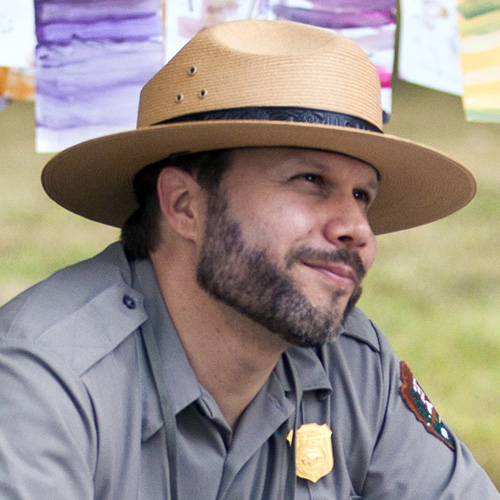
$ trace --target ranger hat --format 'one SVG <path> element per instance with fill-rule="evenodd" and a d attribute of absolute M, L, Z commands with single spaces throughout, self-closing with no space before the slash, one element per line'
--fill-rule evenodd
<path fill-rule="evenodd" d="M 42 174 L 43 185 L 49 196 L 62 206 L 89 219 L 120 227 L 136 208 L 132 185 L 135 174 L 144 167 L 176 153 L 191 153 L 210 150 L 251 147 L 295 147 L 317 149 L 345 154 L 371 164 L 380 174 L 379 193 L 369 212 L 369 219 L 375 233 L 380 234 L 420 225 L 449 215 L 467 204 L 475 194 L 476 186 L 473 176 L 462 165 L 434 149 L 394 136 L 383 134 L 379 76 L 368 57 L 353 41 L 333 32 L 303 24 L 285 21 L 246 20 L 222 24 L 202 31 L 183 47 L 176 56 L 147 83 L 141 93 L 137 129 L 90 140 L 63 151 L 50 160 Z"/>

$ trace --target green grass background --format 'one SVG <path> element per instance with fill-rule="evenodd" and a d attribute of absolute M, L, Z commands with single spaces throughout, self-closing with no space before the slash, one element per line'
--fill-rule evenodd
<path fill-rule="evenodd" d="M 431 145 L 464 162 L 475 173 L 479 187 L 478 195 L 469 206 L 451 217 L 423 227 L 380 237 L 378 259 L 367 280 L 361 306 L 386 333 L 401 358 L 406 360 L 444 419 L 471 449 L 496 483 L 500 487 L 500 286 L 500 125 L 465 123 L 460 98 L 395 81 L 393 116 L 385 131 Z M 25 288 L 63 266 L 92 255 L 117 238 L 119 231 L 80 218 L 58 207 L 43 194 L 39 179 L 41 169 L 50 155 L 35 155 L 33 105 L 15 102 L 0 115 L 0 305 Z"/>

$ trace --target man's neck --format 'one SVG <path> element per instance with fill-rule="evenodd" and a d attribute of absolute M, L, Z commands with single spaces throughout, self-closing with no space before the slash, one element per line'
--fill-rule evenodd
<path fill-rule="evenodd" d="M 186 275 L 184 266 L 169 267 L 153 255 L 152 260 L 162 293 L 190 363 L 199 382 L 214 398 L 230 426 L 234 429 L 242 413 L 265 383 L 288 344 L 277 336 L 239 313 L 232 308 L 211 297 L 197 285 L 194 279 Z"/>

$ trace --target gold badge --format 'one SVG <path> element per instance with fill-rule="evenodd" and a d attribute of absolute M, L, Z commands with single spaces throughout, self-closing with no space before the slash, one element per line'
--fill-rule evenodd
<path fill-rule="evenodd" d="M 321 478 L 328 474 L 333 468 L 334 462 L 331 437 L 333 433 L 326 424 L 320 425 L 314 423 L 304 424 L 297 430 L 296 441 L 296 472 L 297 476 L 316 483 Z M 287 436 L 287 441 L 292 445 L 293 430 L 290 430 Z"/>

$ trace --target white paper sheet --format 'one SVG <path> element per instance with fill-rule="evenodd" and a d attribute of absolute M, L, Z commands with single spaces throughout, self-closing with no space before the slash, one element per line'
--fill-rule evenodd
<path fill-rule="evenodd" d="M 399 53 L 399 77 L 404 80 L 427 87 L 457 95 L 462 95 L 462 89 L 458 29 L 458 20 L 456 0 L 400 0 L 400 13 L 401 19 Z"/>
<path fill-rule="evenodd" d="M 33 0 L 0 0 L 0 66 L 19 68 L 25 68 L 33 66 L 35 45 L 36 45 L 34 11 L 34 4 Z"/>

